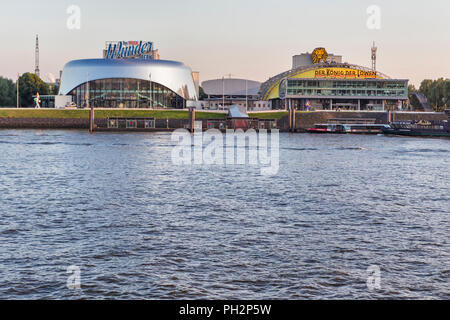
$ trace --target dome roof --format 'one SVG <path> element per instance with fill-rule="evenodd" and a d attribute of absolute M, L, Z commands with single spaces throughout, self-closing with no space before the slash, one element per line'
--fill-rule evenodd
<path fill-rule="evenodd" d="M 60 94 L 67 95 L 74 89 L 88 80 L 90 81 L 113 78 L 123 78 L 147 80 L 160 84 L 170 89 L 182 97 L 187 100 L 196 100 L 198 99 L 191 69 L 180 62 L 163 60 L 131 59 L 87 59 L 83 60 L 75 60 L 67 63 L 64 67 L 62 75 L 60 90 Z"/>

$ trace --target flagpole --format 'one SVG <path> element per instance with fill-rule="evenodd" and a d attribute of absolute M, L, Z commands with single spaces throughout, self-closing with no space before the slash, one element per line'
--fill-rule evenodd
<path fill-rule="evenodd" d="M 19 108 L 19 82 L 20 76 L 18 72 L 17 83 L 16 81 L 17 90 L 16 88 L 17 98 L 17 103 L 16 107 Z"/>
<path fill-rule="evenodd" d="M 248 111 L 248 79 L 246 79 L 246 111 Z"/>
<path fill-rule="evenodd" d="M 85 95 L 86 101 L 86 105 L 88 109 L 90 106 L 90 118 L 89 116 L 90 121 L 89 130 L 90 134 L 93 134 L 94 124 L 94 106 L 89 103 L 89 82 L 88 78 L 89 76 L 87 72 L 86 92 L 86 97 Z"/>

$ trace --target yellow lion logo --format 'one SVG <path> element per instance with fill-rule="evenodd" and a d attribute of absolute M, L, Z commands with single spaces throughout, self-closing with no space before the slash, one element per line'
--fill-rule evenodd
<path fill-rule="evenodd" d="M 315 64 L 317 63 L 324 62 L 327 60 L 328 56 L 328 54 L 325 48 L 317 48 L 313 51 L 312 55 L 312 59 Z"/>

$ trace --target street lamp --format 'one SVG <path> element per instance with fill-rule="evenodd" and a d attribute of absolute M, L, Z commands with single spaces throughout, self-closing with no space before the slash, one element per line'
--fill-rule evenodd
<path fill-rule="evenodd" d="M 85 94 L 86 106 L 87 108 L 91 107 L 89 105 L 89 75 L 87 72 L 86 83 L 86 90 Z"/>
<path fill-rule="evenodd" d="M 224 81 L 225 79 L 223 75 L 222 79 L 222 83 L 223 95 L 223 99 L 222 110 L 225 110 L 225 86 Z"/>
<path fill-rule="evenodd" d="M 246 79 L 246 111 L 248 111 L 248 79 Z"/>
<path fill-rule="evenodd" d="M 153 95 L 152 84 L 151 77 L 152 79 L 152 75 L 153 74 L 149 73 L 149 88 L 150 102 L 150 106 L 153 110 Z"/>
<path fill-rule="evenodd" d="M 17 88 L 16 90 L 17 96 L 17 108 L 19 108 L 19 82 L 20 76 L 18 72 L 18 76 L 16 84 Z"/>
<path fill-rule="evenodd" d="M 85 98 L 86 100 L 86 105 L 88 109 L 90 106 L 90 124 L 89 128 L 90 134 L 93 134 L 95 122 L 94 115 L 94 105 L 89 103 L 89 74 L 87 73 L 86 92 Z"/>

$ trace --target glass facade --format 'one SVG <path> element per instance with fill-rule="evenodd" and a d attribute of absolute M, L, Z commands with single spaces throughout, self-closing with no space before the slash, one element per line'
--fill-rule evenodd
<path fill-rule="evenodd" d="M 393 97 L 406 99 L 408 90 L 407 86 L 409 82 L 401 80 L 396 80 L 388 81 L 382 80 L 371 80 L 355 81 L 347 80 L 343 81 L 331 80 L 315 80 L 289 79 L 287 87 L 287 96 L 308 97 L 314 96 L 319 97 L 362 97 L 369 98 L 378 97 L 391 98 Z M 281 97 L 281 84 L 280 86 L 280 99 Z"/>
<path fill-rule="evenodd" d="M 86 107 L 86 98 L 89 97 L 89 103 L 95 107 L 104 108 L 176 108 L 180 109 L 186 107 L 186 101 L 180 96 L 163 85 L 150 81 L 134 79 L 113 78 L 91 81 L 83 84 L 72 90 L 70 94 L 77 106 Z M 89 95 L 86 94 L 87 87 L 89 87 Z"/>

